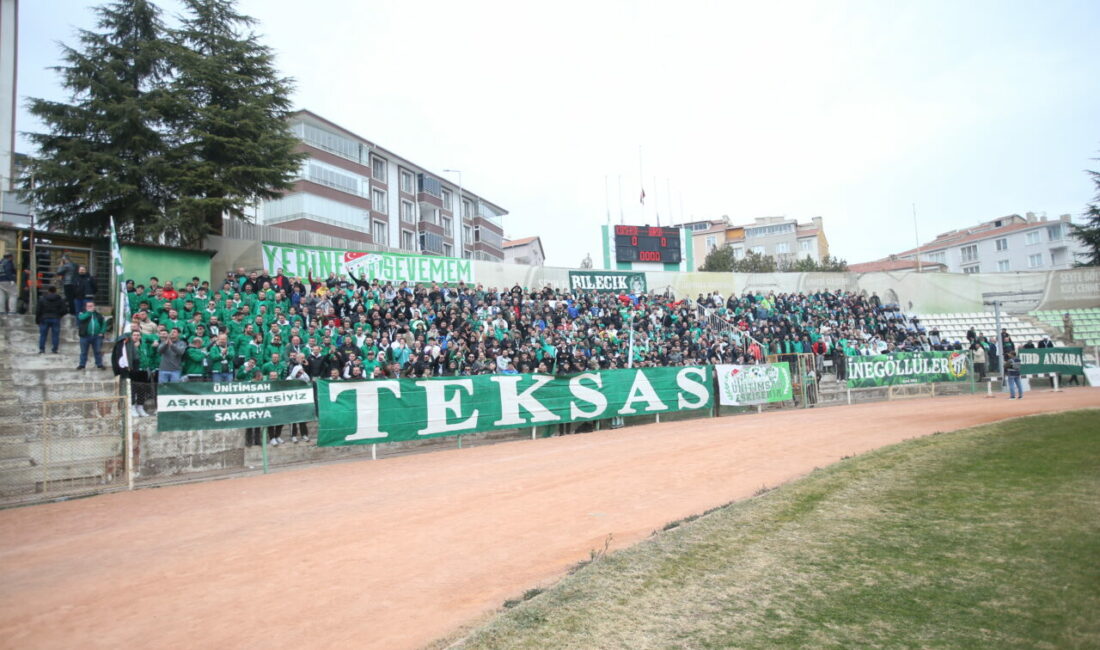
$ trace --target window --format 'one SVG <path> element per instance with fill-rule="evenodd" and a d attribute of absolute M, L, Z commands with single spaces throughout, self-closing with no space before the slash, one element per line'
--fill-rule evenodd
<path fill-rule="evenodd" d="M 372 191 L 372 209 L 377 212 L 384 214 L 388 214 L 388 207 L 386 199 L 386 191 L 375 188 Z"/>
<path fill-rule="evenodd" d="M 453 237 L 453 233 L 452 218 L 443 216 L 441 218 L 441 225 L 443 229 L 446 236 Z"/>
<path fill-rule="evenodd" d="M 1056 241 L 1062 239 L 1062 228 L 1060 223 L 1055 225 L 1049 226 L 1047 228 L 1048 237 L 1049 241 Z"/>
<path fill-rule="evenodd" d="M 472 205 L 470 201 L 464 198 L 462 200 L 462 216 L 465 218 L 472 218 Z"/>
<path fill-rule="evenodd" d="M 811 239 L 804 239 L 799 241 L 800 250 L 803 252 L 812 252 L 812 248 L 813 240 Z"/>
<path fill-rule="evenodd" d="M 742 259 L 744 256 L 744 247 L 733 247 L 733 258 L 736 260 Z"/>
<path fill-rule="evenodd" d="M 717 239 L 716 235 L 710 235 L 705 238 L 706 249 L 708 252 L 714 250 L 717 246 Z"/>
<path fill-rule="evenodd" d="M 970 246 L 965 246 L 960 249 L 960 253 L 962 262 L 972 262 L 978 260 L 977 245 L 968 245 Z"/>
<path fill-rule="evenodd" d="M 473 234 L 472 227 L 464 224 L 463 229 L 463 243 L 468 245 L 473 243 Z"/>
<path fill-rule="evenodd" d="M 1004 251 L 1008 249 L 1008 243 L 1007 238 L 1002 238 L 995 240 L 995 245 L 996 251 Z"/>
<path fill-rule="evenodd" d="M 313 182 L 343 191 L 351 194 L 360 195 L 360 180 L 354 176 L 337 172 L 327 167 L 311 162 L 308 166 L 308 179 Z"/>
<path fill-rule="evenodd" d="M 356 162 L 361 162 L 361 149 L 359 143 L 355 141 L 306 123 L 297 123 L 291 128 L 292 132 L 303 140 L 308 145 L 327 151 Z"/>
<path fill-rule="evenodd" d="M 441 199 L 442 193 L 442 186 L 439 180 L 425 174 L 418 174 L 418 188 L 419 192 L 426 193 Z"/>
<path fill-rule="evenodd" d="M 748 228 L 745 229 L 745 238 L 754 238 L 780 234 L 795 231 L 795 223 L 780 224 Z"/>
<path fill-rule="evenodd" d="M 402 192 L 410 193 L 410 194 L 414 192 L 413 181 L 413 177 L 411 173 L 401 169 L 400 176 L 400 188 Z"/>
<path fill-rule="evenodd" d="M 1026 234 L 1026 245 L 1032 245 L 1040 243 L 1040 233 L 1037 231 L 1031 231 Z"/>
<path fill-rule="evenodd" d="M 420 243 L 421 251 L 426 252 L 439 254 L 443 252 L 443 241 L 442 236 L 436 233 L 428 232 L 420 232 Z"/>
<path fill-rule="evenodd" d="M 929 254 L 924 256 L 926 260 L 932 263 L 946 264 L 946 252 L 941 251 L 935 253 Z"/>
<path fill-rule="evenodd" d="M 388 245 L 388 230 L 386 222 L 377 221 L 372 221 L 372 239 L 375 244 L 384 245 Z"/>
<path fill-rule="evenodd" d="M 416 242 L 414 232 L 402 229 L 401 234 L 401 248 L 405 250 L 416 251 Z"/>
<path fill-rule="evenodd" d="M 782 242 L 777 244 L 775 248 L 776 254 L 789 254 L 790 250 L 789 242 Z"/>
<path fill-rule="evenodd" d="M 997 269 L 1000 272 L 1006 272 L 1010 270 L 1010 264 L 1009 260 L 1001 260 L 996 264 L 998 264 Z"/>
<path fill-rule="evenodd" d="M 453 257 L 453 246 L 447 243 L 443 243 L 443 255 L 447 257 Z"/>
<path fill-rule="evenodd" d="M 451 211 L 452 209 L 452 191 L 445 189 L 442 192 L 442 204 L 444 209 Z"/>
<path fill-rule="evenodd" d="M 404 200 L 402 200 L 400 207 L 400 220 L 408 222 L 414 222 L 414 206 L 412 202 Z"/>
<path fill-rule="evenodd" d="M 751 248 L 751 252 L 760 255 L 764 255 L 765 253 L 765 247 L 763 246 L 755 246 Z"/>
<path fill-rule="evenodd" d="M 1042 254 L 1034 254 L 1028 256 L 1028 268 L 1038 268 L 1042 267 Z"/>
<path fill-rule="evenodd" d="M 381 158 L 375 157 L 371 157 L 372 171 L 372 177 L 384 183 L 387 182 L 387 161 Z"/>
<path fill-rule="evenodd" d="M 979 265 L 974 265 L 972 266 L 963 267 L 962 270 L 964 274 L 973 274 L 979 272 Z"/>

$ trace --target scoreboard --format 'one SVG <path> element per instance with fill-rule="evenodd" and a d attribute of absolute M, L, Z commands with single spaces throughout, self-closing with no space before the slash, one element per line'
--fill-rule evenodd
<path fill-rule="evenodd" d="M 681 247 L 681 229 L 675 228 L 615 225 L 614 233 L 615 258 L 617 262 L 654 262 L 674 264 L 680 264 L 682 260 Z"/>

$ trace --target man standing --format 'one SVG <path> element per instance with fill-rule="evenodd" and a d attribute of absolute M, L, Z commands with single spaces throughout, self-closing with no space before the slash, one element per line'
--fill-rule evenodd
<path fill-rule="evenodd" d="M 75 280 L 78 268 L 72 261 L 68 253 L 62 253 L 61 263 L 55 272 L 55 275 L 61 278 L 67 310 L 72 310 L 74 317 L 82 311 L 75 308 L 76 303 Z"/>
<path fill-rule="evenodd" d="M 89 347 L 93 350 L 95 364 L 98 369 L 104 369 L 102 357 L 102 338 L 106 329 L 104 317 L 96 311 L 94 301 L 87 300 L 84 311 L 79 313 L 77 318 L 80 352 L 79 364 L 77 370 L 85 370 Z"/>
<path fill-rule="evenodd" d="M 187 344 L 179 340 L 180 333 L 178 328 L 174 327 L 168 332 L 161 331 L 160 336 L 160 342 L 158 350 L 161 356 L 158 375 L 158 383 L 172 383 L 181 381 L 181 370 L 182 358 L 187 350 Z"/>
<path fill-rule="evenodd" d="M 66 304 L 63 298 L 57 294 L 57 287 L 52 285 L 47 288 L 47 293 L 39 299 L 36 311 L 36 322 L 39 326 L 39 353 L 44 354 L 48 334 L 52 333 L 51 341 L 53 353 L 58 354 L 60 329 L 60 320 L 67 310 Z"/>
<path fill-rule="evenodd" d="M 86 267 L 82 265 L 78 267 L 77 275 L 74 279 L 73 290 L 75 295 L 74 314 L 80 314 L 84 311 L 82 306 L 87 302 L 95 299 L 97 291 L 97 285 L 94 277 L 89 274 Z"/>
<path fill-rule="evenodd" d="M 6 252 L 0 260 L 0 313 L 9 314 L 15 313 L 18 295 L 16 283 L 16 273 L 12 253 Z"/>
<path fill-rule="evenodd" d="M 1023 390 L 1020 375 L 1021 365 L 1015 352 L 1010 351 L 1006 353 L 1004 370 L 1010 393 L 1010 399 L 1022 399 Z"/>

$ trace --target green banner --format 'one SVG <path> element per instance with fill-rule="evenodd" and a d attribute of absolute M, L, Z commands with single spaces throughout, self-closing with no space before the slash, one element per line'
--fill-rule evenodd
<path fill-rule="evenodd" d="M 332 271 L 342 278 L 352 271 L 357 278 L 374 279 L 397 284 L 401 282 L 418 283 L 472 283 L 474 279 L 472 260 L 454 258 L 393 253 L 344 250 L 325 248 L 310 248 L 262 241 L 262 259 L 264 268 L 273 274 L 282 268 L 285 275 L 303 277 L 310 273 L 316 278 L 326 278 Z"/>
<path fill-rule="evenodd" d="M 200 430 L 257 427 L 310 421 L 315 419 L 313 387 L 308 383 L 299 381 L 271 381 L 267 382 L 188 382 L 159 384 L 157 388 L 157 431 Z"/>
<path fill-rule="evenodd" d="M 560 377 L 545 375 L 484 375 L 448 378 L 318 382 L 319 446 L 391 442 L 503 429 L 512 429 L 562 423 L 710 408 L 713 402 L 709 366 L 690 366 L 686 367 L 607 370 Z"/>
<path fill-rule="evenodd" d="M 569 271 L 569 285 L 571 290 L 641 294 L 647 292 L 647 283 L 645 274 L 641 272 L 590 271 Z"/>
<path fill-rule="evenodd" d="M 781 362 L 758 365 L 715 365 L 714 369 L 718 384 L 718 394 L 719 404 L 730 406 L 750 405 L 784 401 L 793 399 L 793 390 L 788 362 Z"/>
<path fill-rule="evenodd" d="M 1019 360 L 1021 364 L 1021 375 L 1029 375 L 1055 373 L 1069 375 L 1084 375 L 1083 349 L 1079 347 L 1055 347 L 1048 348 L 1018 349 Z"/>
<path fill-rule="evenodd" d="M 936 382 L 952 382 L 969 380 L 968 371 L 968 358 L 965 352 L 924 351 L 920 352 L 902 352 L 886 355 L 856 356 L 846 357 L 847 369 L 847 387 L 852 388 L 871 387 L 904 384 Z"/>

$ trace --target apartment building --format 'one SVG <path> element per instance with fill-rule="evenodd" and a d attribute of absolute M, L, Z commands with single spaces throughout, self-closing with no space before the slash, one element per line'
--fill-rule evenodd
<path fill-rule="evenodd" d="M 972 227 L 955 230 L 940 234 L 932 241 L 919 247 L 890 256 L 899 260 L 916 260 L 918 252 L 922 263 L 937 263 L 946 265 L 948 272 L 974 273 L 1059 270 L 1073 267 L 1077 253 L 1084 253 L 1084 248 L 1080 241 L 1070 235 L 1070 214 L 1062 215 L 1055 221 L 1029 213 L 1024 216 L 1012 215 L 985 222 Z"/>
<path fill-rule="evenodd" d="M 795 219 L 784 217 L 761 217 L 748 224 L 738 225 L 731 224 L 728 218 L 690 223 L 683 226 L 692 230 L 695 249 L 702 252 L 702 258 L 718 247 L 729 245 L 733 250 L 735 259 L 741 259 L 750 251 L 773 257 L 778 261 L 809 258 L 819 261 L 830 254 L 821 217 L 813 217 L 809 223 L 800 223 Z"/>
<path fill-rule="evenodd" d="M 505 260 L 510 263 L 532 266 L 543 266 L 545 262 L 545 255 L 540 236 L 535 236 L 512 240 L 504 241 Z"/>
<path fill-rule="evenodd" d="M 302 141 L 297 149 L 308 155 L 292 188 L 280 198 L 264 202 L 260 209 L 260 219 L 267 225 L 294 230 L 304 230 L 387 247 L 394 251 L 492 261 L 504 260 L 502 218 L 508 211 L 459 185 L 461 177 L 450 178 L 422 167 L 348 130 L 306 110 L 300 110 L 289 117 L 290 130 Z"/>

